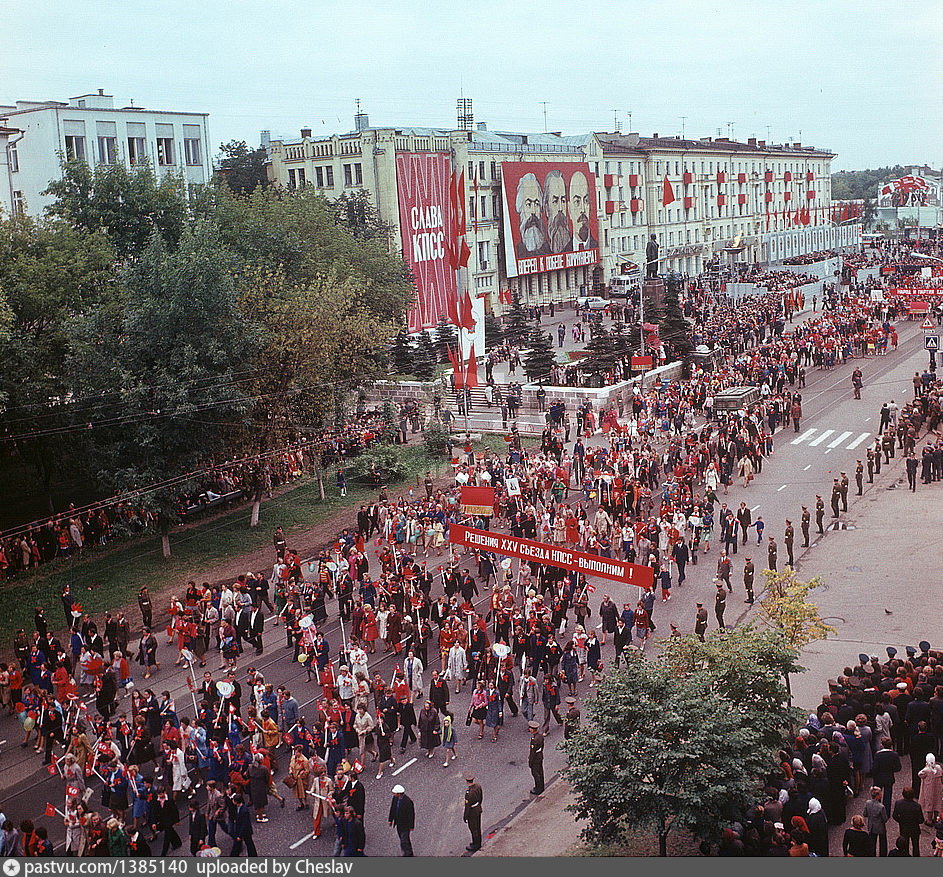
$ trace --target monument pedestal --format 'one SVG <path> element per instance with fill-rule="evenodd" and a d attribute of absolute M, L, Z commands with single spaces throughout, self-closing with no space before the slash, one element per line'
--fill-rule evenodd
<path fill-rule="evenodd" d="M 642 296 L 644 301 L 643 308 L 643 316 L 650 321 L 656 316 L 656 312 L 660 312 L 664 307 L 665 284 L 662 278 L 647 278 L 643 280 L 642 289 Z"/>

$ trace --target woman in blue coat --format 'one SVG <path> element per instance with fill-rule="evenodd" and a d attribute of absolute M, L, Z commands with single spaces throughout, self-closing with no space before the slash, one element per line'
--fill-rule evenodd
<path fill-rule="evenodd" d="M 487 696 L 487 703 L 485 719 L 485 725 L 493 730 L 492 742 L 497 742 L 500 728 L 503 724 L 503 699 L 498 689 L 492 686 L 488 689 Z"/>
<path fill-rule="evenodd" d="M 579 659 L 572 641 L 565 643 L 561 660 L 561 669 L 564 675 L 565 680 L 569 688 L 570 695 L 575 696 L 577 692 L 576 688 L 579 678 Z"/>

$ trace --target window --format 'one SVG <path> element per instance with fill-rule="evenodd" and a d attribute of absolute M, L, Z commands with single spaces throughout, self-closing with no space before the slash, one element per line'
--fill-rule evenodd
<path fill-rule="evenodd" d="M 297 173 L 298 187 L 303 188 L 306 183 L 306 174 L 304 168 L 298 168 Z"/>
<path fill-rule="evenodd" d="M 499 219 L 501 215 L 500 208 L 500 196 L 496 195 L 492 195 L 492 218 Z"/>
<path fill-rule="evenodd" d="M 480 196 L 480 212 L 479 216 L 482 220 L 487 218 L 487 196 Z"/>
<path fill-rule="evenodd" d="M 474 196 L 468 196 L 468 215 L 473 218 L 477 217 L 476 201 Z"/>
<path fill-rule="evenodd" d="M 14 216 L 23 216 L 25 213 L 25 202 L 22 191 L 14 190 L 12 193 L 12 211 Z"/>
<path fill-rule="evenodd" d="M 325 184 L 327 188 L 334 188 L 334 179 L 333 166 L 325 166 Z"/>
<path fill-rule="evenodd" d="M 490 164 L 491 178 L 492 180 L 497 179 L 497 162 L 491 160 Z"/>
<path fill-rule="evenodd" d="M 9 168 L 11 173 L 15 173 L 19 171 L 17 148 L 15 143 L 7 146 Z"/>
<path fill-rule="evenodd" d="M 98 141 L 99 163 L 106 164 L 115 164 L 117 161 L 117 138 L 113 136 L 99 136 Z"/>
<path fill-rule="evenodd" d="M 202 165 L 201 147 L 201 142 L 199 138 L 185 138 L 184 143 L 185 161 L 188 166 L 198 166 Z"/>
<path fill-rule="evenodd" d="M 345 187 L 359 186 L 362 185 L 362 166 L 360 163 L 344 164 L 344 169 Z"/>
<path fill-rule="evenodd" d="M 486 175 L 486 162 L 482 160 L 479 163 L 479 179 L 484 179 Z"/>
<path fill-rule="evenodd" d="M 480 270 L 488 270 L 490 263 L 490 241 L 483 241 L 478 243 L 478 260 Z"/>
<path fill-rule="evenodd" d="M 174 142 L 172 138 L 168 137 L 158 137 L 156 142 L 157 144 L 157 161 L 159 166 L 171 166 L 175 164 L 174 155 Z"/>
<path fill-rule="evenodd" d="M 317 187 L 323 188 L 324 184 L 323 173 L 323 168 L 319 166 L 315 168 L 315 179 Z"/>
<path fill-rule="evenodd" d="M 297 188 L 297 178 L 295 169 L 288 169 L 288 187 L 293 190 Z"/>
<path fill-rule="evenodd" d="M 469 182 L 474 176 L 474 169 L 475 165 L 474 161 L 468 161 L 468 176 Z"/>
<path fill-rule="evenodd" d="M 69 160 L 80 160 L 84 161 L 86 158 L 86 152 L 85 137 L 77 135 L 65 135 L 66 157 Z"/>

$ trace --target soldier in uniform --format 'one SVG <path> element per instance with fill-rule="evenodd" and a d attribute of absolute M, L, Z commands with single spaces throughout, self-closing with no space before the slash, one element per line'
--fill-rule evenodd
<path fill-rule="evenodd" d="M 843 470 L 840 474 L 840 480 L 839 484 L 842 503 L 842 512 L 848 512 L 848 505 L 847 500 L 849 485 L 849 479 L 846 473 Z"/>
<path fill-rule="evenodd" d="M 774 537 L 769 537 L 768 550 L 768 568 L 775 572 L 777 569 L 777 561 L 778 547 Z"/>
<path fill-rule="evenodd" d="M 857 488 L 857 495 L 860 496 L 863 494 L 863 464 L 861 460 L 857 460 L 855 476 Z"/>
<path fill-rule="evenodd" d="M 716 584 L 717 589 L 715 595 L 715 604 L 714 609 L 719 628 L 725 629 L 724 614 L 726 606 L 726 593 L 722 582 L 718 581 Z"/>
<path fill-rule="evenodd" d="M 839 507 L 841 499 L 841 489 L 839 479 L 836 477 L 833 481 L 832 491 L 830 499 L 830 502 L 832 510 L 832 518 L 839 518 Z"/>
<path fill-rule="evenodd" d="M 534 782 L 534 787 L 530 792 L 534 795 L 539 795 L 543 793 L 544 789 L 543 755 L 544 745 L 544 736 L 540 730 L 540 726 L 536 721 L 532 721 L 527 724 L 531 734 L 528 761 L 528 765 L 531 771 Z"/>
<path fill-rule="evenodd" d="M 722 551 L 717 566 L 717 576 L 727 587 L 728 591 L 732 592 L 732 587 L 730 579 L 731 569 L 731 561 L 727 555 L 726 551 Z"/>
<path fill-rule="evenodd" d="M 875 467 L 875 473 L 880 475 L 882 463 L 882 443 L 880 437 L 875 437 L 873 448 Z"/>
<path fill-rule="evenodd" d="M 866 455 L 868 474 L 868 483 L 872 484 L 873 482 L 875 466 L 874 455 L 874 449 L 870 447 L 867 450 Z"/>
<path fill-rule="evenodd" d="M 824 533 L 823 525 L 825 509 L 824 499 L 820 495 L 816 495 L 816 520 L 819 535 Z"/>
<path fill-rule="evenodd" d="M 793 545 L 794 543 L 794 528 L 790 520 L 786 518 L 786 525 L 784 535 L 784 543 L 787 553 L 787 562 L 790 567 L 794 567 Z"/>
<path fill-rule="evenodd" d="M 801 528 L 804 540 L 803 547 L 809 547 L 810 543 L 810 527 L 811 515 L 807 507 L 803 505 L 802 507 L 801 522 Z"/>
<path fill-rule="evenodd" d="M 754 590 L 753 590 L 755 570 L 751 557 L 746 557 L 745 562 L 743 576 L 744 585 L 746 590 L 747 598 L 745 602 L 750 604 L 754 603 Z"/>
<path fill-rule="evenodd" d="M 703 606 L 703 603 L 699 602 L 696 605 L 697 609 L 694 632 L 703 643 L 705 639 L 704 635 L 707 629 L 708 616 L 707 611 Z"/>
<path fill-rule="evenodd" d="M 572 697 L 568 697 L 564 700 L 567 705 L 567 711 L 564 715 L 564 739 L 569 739 L 580 729 L 580 724 L 581 712 L 576 704 L 576 698 Z"/>
<path fill-rule="evenodd" d="M 464 799 L 463 821 L 467 824 L 471 837 L 471 843 L 465 847 L 467 851 L 474 852 L 481 848 L 482 840 L 481 829 L 482 807 L 483 796 L 481 787 L 476 781 L 475 777 L 467 773 L 464 778 L 467 784 Z"/>

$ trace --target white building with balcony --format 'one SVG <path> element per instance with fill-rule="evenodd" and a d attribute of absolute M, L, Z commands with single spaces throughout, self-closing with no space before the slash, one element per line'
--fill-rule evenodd
<path fill-rule="evenodd" d="M 71 98 L 67 101 L 17 101 L 15 105 L 0 105 L 0 127 L 19 129 L 22 134 L 8 137 L 5 151 L 6 173 L 11 211 L 40 216 L 53 199 L 42 194 L 49 184 L 61 177 L 61 159 L 82 159 L 92 166 L 122 163 L 132 167 L 148 161 L 157 175 L 179 174 L 186 184 L 209 183 L 212 172 L 207 114 L 147 109 L 133 106 L 115 107 L 114 98 L 100 91 Z"/>

